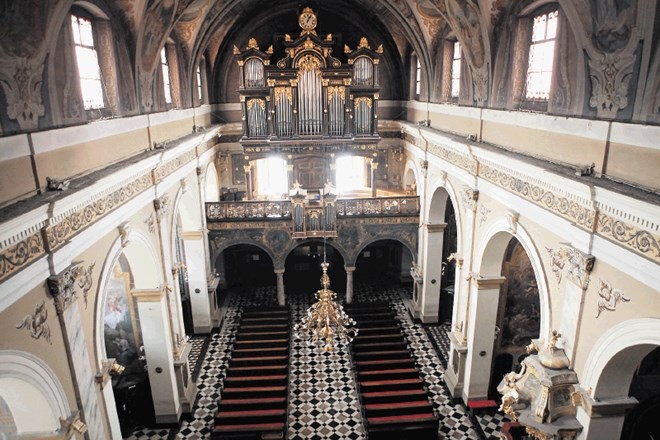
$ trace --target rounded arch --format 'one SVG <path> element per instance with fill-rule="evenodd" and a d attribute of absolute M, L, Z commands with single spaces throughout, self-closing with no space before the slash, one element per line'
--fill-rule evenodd
<path fill-rule="evenodd" d="M 538 287 L 540 307 L 539 337 L 548 340 L 551 324 L 551 300 L 549 292 L 547 277 L 545 272 L 540 254 L 530 234 L 519 223 L 513 232 L 507 219 L 499 218 L 493 222 L 481 236 L 481 240 L 476 247 L 475 260 L 477 264 L 477 273 L 483 277 L 493 276 L 497 277 L 501 276 L 503 256 L 512 237 L 516 238 L 525 251 L 531 263 Z"/>
<path fill-rule="evenodd" d="M 255 240 L 238 239 L 225 242 L 220 246 L 214 249 L 213 253 L 210 258 L 211 262 L 211 267 L 216 267 L 217 261 L 222 252 L 229 248 L 233 246 L 240 245 L 251 245 L 256 247 L 263 251 L 270 257 L 273 262 L 275 269 L 278 269 L 277 262 L 279 261 L 274 254 L 269 248 L 265 246 L 261 243 Z"/>
<path fill-rule="evenodd" d="M 173 224 L 172 231 L 176 231 L 177 214 L 181 219 L 181 226 L 183 231 L 199 231 L 203 225 L 201 214 L 199 197 L 197 201 L 196 199 L 197 192 L 193 189 L 198 185 L 187 185 L 184 187 L 182 186 L 177 193 L 173 209 Z"/>
<path fill-rule="evenodd" d="M 135 289 L 151 289 L 158 288 L 163 282 L 162 275 L 156 263 L 158 259 L 157 253 L 149 238 L 136 231 L 131 231 L 125 241 L 129 243 L 123 247 L 121 237 L 114 241 L 106 256 L 102 269 L 99 285 L 99 290 L 96 297 L 94 328 L 95 353 L 97 365 L 100 369 L 105 359 L 105 346 L 103 338 L 104 332 L 104 311 L 106 299 L 106 289 L 114 268 L 122 254 L 128 259 L 133 279 Z"/>
<path fill-rule="evenodd" d="M 217 171 L 215 164 L 211 161 L 206 168 L 204 183 L 204 202 L 219 202 L 220 198 L 219 181 Z"/>
<path fill-rule="evenodd" d="M 660 345 L 660 318 L 640 318 L 623 322 L 606 331 L 597 341 L 590 352 L 582 374 L 581 386 L 585 389 L 593 389 L 593 399 L 598 399 L 627 396 L 632 378 L 638 366 L 647 354 Z"/>
<path fill-rule="evenodd" d="M 286 261 L 286 260 L 296 248 L 315 242 L 323 241 L 323 237 L 317 238 L 308 238 L 300 241 L 296 241 L 283 253 L 283 257 L 282 262 Z M 339 253 L 343 260 L 345 265 L 348 266 L 352 262 L 349 257 L 345 249 L 336 242 L 329 241 L 325 240 L 325 245 L 332 248 Z"/>
<path fill-rule="evenodd" d="M 419 172 L 416 162 L 409 158 L 406 162 L 404 169 L 404 187 L 406 190 L 411 192 L 411 195 L 419 195 L 421 190 L 419 183 L 420 181 L 418 176 L 420 176 L 420 170 Z"/>
<path fill-rule="evenodd" d="M 60 427 L 60 418 L 66 419 L 70 416 L 71 412 L 63 387 L 53 370 L 39 358 L 29 353 L 16 350 L 0 350 L 0 398 L 6 405 L 13 418 L 17 433 L 57 431 Z M 38 419 L 33 416 L 39 414 Z"/>
<path fill-rule="evenodd" d="M 454 207 L 454 213 L 456 222 L 457 234 L 457 252 L 461 253 L 462 243 L 462 232 L 461 209 L 459 209 L 459 200 L 453 186 L 445 177 L 439 177 L 431 188 L 435 188 L 434 192 L 430 200 L 428 208 L 426 210 L 428 221 L 430 223 L 443 223 L 445 218 L 446 201 L 448 197 Z"/>
<path fill-rule="evenodd" d="M 379 241 L 391 240 L 400 243 L 403 247 L 409 251 L 412 257 L 413 264 L 415 262 L 416 254 L 416 250 L 413 249 L 412 243 L 407 242 L 403 240 L 399 236 L 391 234 L 379 234 L 378 236 L 369 239 L 363 242 L 356 246 L 356 250 L 351 261 L 352 265 L 354 265 L 358 257 L 363 250 L 367 247 Z"/>

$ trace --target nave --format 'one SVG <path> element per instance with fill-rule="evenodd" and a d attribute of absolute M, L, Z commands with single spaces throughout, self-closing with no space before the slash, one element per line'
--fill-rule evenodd
<path fill-rule="evenodd" d="M 367 439 L 355 378 L 350 351 L 341 346 L 326 354 L 320 346 L 310 346 L 292 336 L 289 363 L 289 392 L 287 440 L 319 440 L 323 439 L 352 440 Z M 497 438 L 497 433 L 507 419 L 502 414 L 489 412 L 478 413 L 472 419 L 463 403 L 453 404 L 442 380 L 449 343 L 446 335 L 449 325 L 422 325 L 411 320 L 404 302 L 410 299 L 410 287 L 387 287 L 375 285 L 356 285 L 355 303 L 382 301 L 389 302 L 394 309 L 434 409 L 440 420 L 438 439 L 472 440 Z M 200 363 L 197 385 L 199 393 L 190 419 L 183 420 L 179 428 L 169 429 L 144 428 L 134 431 L 129 440 L 210 439 L 223 384 L 226 374 L 242 309 L 254 306 L 276 306 L 275 286 L 233 291 L 225 297 L 223 308 L 224 317 L 221 329 L 210 336 L 205 351 L 198 348 L 205 346 L 203 337 L 191 339 L 197 355 L 204 356 Z M 294 324 L 299 321 L 314 298 L 310 292 L 303 294 L 287 293 Z M 191 367 L 197 363 L 191 360 Z"/>

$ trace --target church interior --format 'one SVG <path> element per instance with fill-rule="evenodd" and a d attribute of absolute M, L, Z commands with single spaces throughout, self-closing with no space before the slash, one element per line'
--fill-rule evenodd
<path fill-rule="evenodd" d="M 660 440 L 660 166 L 660 4 L 652 0 L 9 0 L 0 3 L 0 333 L 0 439 L 75 439 L 392 440 L 422 439 Z"/>

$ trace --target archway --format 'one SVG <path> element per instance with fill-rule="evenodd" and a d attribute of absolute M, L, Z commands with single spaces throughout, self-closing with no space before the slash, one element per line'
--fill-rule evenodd
<path fill-rule="evenodd" d="M 660 318 L 638 318 L 620 323 L 611 328 L 594 344 L 583 370 L 581 385 L 582 389 L 591 390 L 590 397 L 606 410 L 611 408 L 605 417 L 589 417 L 582 408 L 578 408 L 578 419 L 583 426 L 584 439 L 608 438 L 621 432 L 621 440 L 627 440 L 640 437 L 630 437 L 626 435 L 636 430 L 645 431 L 645 422 L 648 416 L 648 409 L 657 408 L 658 362 L 658 352 L 660 345 Z M 644 405 L 638 404 L 632 412 L 626 427 L 627 431 L 623 431 L 626 409 L 637 403 L 628 393 L 634 393 L 640 396 Z M 646 384 L 650 387 L 640 394 L 639 386 Z M 657 424 L 657 416 L 651 416 L 652 423 Z"/>
<path fill-rule="evenodd" d="M 256 245 L 248 244 L 236 244 L 226 248 L 219 254 L 215 261 L 215 267 L 218 273 L 224 273 L 225 284 L 222 286 L 229 291 L 240 292 L 246 292 L 250 289 L 271 286 L 275 286 L 276 280 L 273 261 L 270 255 L 264 250 Z"/>
<path fill-rule="evenodd" d="M 204 182 L 204 202 L 220 202 L 220 194 L 219 181 L 216 167 L 215 167 L 214 163 L 209 163 L 206 170 Z"/>
<path fill-rule="evenodd" d="M 522 228 L 518 226 L 516 236 L 496 222 L 487 233 L 476 256 L 479 269 L 478 275 L 473 275 L 471 289 L 477 292 L 471 293 L 470 313 L 468 325 L 468 351 L 466 364 L 464 400 L 497 397 L 496 387 L 503 375 L 518 366 L 526 352 L 524 347 L 529 343 L 530 339 L 539 337 L 541 332 L 543 301 L 539 292 L 544 280 L 533 260 L 537 255 L 530 254 L 529 249 L 534 249 L 526 234 L 521 235 Z"/>
<path fill-rule="evenodd" d="M 97 360 L 97 368 L 102 369 L 107 360 L 113 358 L 125 368 L 124 374 L 112 376 L 111 387 L 104 387 L 103 392 L 107 414 L 113 437 L 121 438 L 122 433 L 128 433 L 136 426 L 155 422 L 155 415 L 151 386 L 148 374 L 145 369 L 144 342 L 142 337 L 137 308 L 132 292 L 136 290 L 156 290 L 162 283 L 162 277 L 156 264 L 157 260 L 155 251 L 147 238 L 136 232 L 132 232 L 123 240 L 116 240 L 109 252 L 104 264 L 100 281 L 95 313 L 95 348 Z"/>
<path fill-rule="evenodd" d="M 55 436 L 61 428 L 60 419 L 64 420 L 70 417 L 71 413 L 65 393 L 55 373 L 42 361 L 34 355 L 24 352 L 13 350 L 0 350 L 0 413 L 3 417 L 3 433 L 13 438 L 26 437 L 30 438 Z"/>
<path fill-rule="evenodd" d="M 346 284 L 345 262 L 340 252 L 329 243 L 318 239 L 304 241 L 294 248 L 287 256 L 285 263 L 284 281 L 286 288 L 287 295 L 306 294 L 315 292 L 321 288 L 320 280 L 322 272 L 321 263 L 325 260 L 329 263 L 328 272 L 330 279 L 330 289 L 339 294 L 345 294 Z"/>
<path fill-rule="evenodd" d="M 413 263 L 413 256 L 410 250 L 401 242 L 391 239 L 385 239 L 372 242 L 365 246 L 358 254 L 355 265 L 354 282 L 358 285 L 366 285 L 399 286 L 411 282 L 410 269 Z"/>
<path fill-rule="evenodd" d="M 537 339 L 540 334 L 540 302 L 538 286 L 531 262 L 526 252 L 520 243 L 515 237 L 511 237 L 505 250 L 502 266 L 501 274 L 505 279 L 500 288 L 496 325 L 496 334 L 493 347 L 493 358 L 488 395 L 490 399 L 500 398 L 496 388 L 505 374 L 513 370 L 519 371 L 521 361 L 527 356 L 526 346 L 530 344 L 532 339 Z"/>
<path fill-rule="evenodd" d="M 636 370 L 632 380 L 629 392 L 629 396 L 636 398 L 639 403 L 634 409 L 627 414 L 625 418 L 621 436 L 621 440 L 651 439 L 660 439 L 660 425 L 657 420 L 657 415 L 660 414 L 660 347 L 655 347 L 642 361 Z"/>

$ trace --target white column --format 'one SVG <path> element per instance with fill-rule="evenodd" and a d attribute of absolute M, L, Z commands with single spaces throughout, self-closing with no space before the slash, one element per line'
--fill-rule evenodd
<path fill-rule="evenodd" d="M 284 282 L 283 276 L 285 269 L 275 269 L 274 272 L 276 274 L 277 294 L 277 298 L 279 306 L 283 306 L 286 304 L 286 300 Z"/>
<path fill-rule="evenodd" d="M 82 419 L 87 426 L 87 433 L 84 438 L 94 439 L 107 438 L 98 401 L 101 394 L 96 388 L 95 375 L 91 367 L 91 361 L 81 319 L 82 313 L 78 305 L 77 282 L 80 276 L 87 276 L 82 266 L 73 265 L 58 275 L 49 277 L 47 281 L 49 290 L 53 298 L 63 334 L 67 357 L 70 361 L 70 367 L 77 399 L 79 402 Z"/>
<path fill-rule="evenodd" d="M 440 300 L 440 289 L 442 270 L 443 238 L 445 229 L 447 225 L 445 222 L 440 224 L 428 224 L 423 227 L 426 229 L 426 244 L 424 248 L 423 265 L 423 274 L 424 278 L 421 302 L 421 306 L 420 317 L 423 323 L 438 323 L 438 311 Z"/>
<path fill-rule="evenodd" d="M 463 394 L 463 399 L 466 404 L 470 400 L 487 399 L 490 376 L 499 298 L 501 284 L 505 281 L 505 277 L 489 277 L 483 278 L 475 275 L 472 279 L 470 298 L 470 305 L 469 324 L 467 334 L 467 348 L 466 367 Z"/>
<path fill-rule="evenodd" d="M 563 246 L 562 252 L 571 268 L 566 273 L 567 281 L 565 285 L 564 305 L 563 303 L 559 332 L 560 331 L 564 350 L 572 365 L 574 364 L 575 358 L 575 348 L 578 343 L 578 329 L 583 311 L 585 295 L 587 289 L 589 285 L 590 275 L 594 262 L 594 257 L 583 253 L 569 246 Z"/>
<path fill-rule="evenodd" d="M 177 423 L 182 412 L 177 387 L 174 364 L 169 316 L 165 292 L 159 289 L 151 290 L 136 290 L 132 292 L 133 296 L 137 301 L 137 306 L 140 319 L 140 328 L 143 339 L 148 373 L 156 418 L 156 423 Z"/>
<path fill-rule="evenodd" d="M 211 333 L 212 327 L 211 306 L 208 293 L 208 284 L 206 268 L 206 256 L 204 246 L 204 235 L 202 231 L 185 231 L 180 234 L 183 244 L 185 255 L 185 263 L 187 267 L 190 296 L 193 319 L 194 333 Z"/>
<path fill-rule="evenodd" d="M 581 405 L 577 407 L 577 412 L 576 416 L 583 428 L 578 436 L 578 440 L 597 440 L 615 437 L 618 439 L 622 431 L 626 413 L 639 403 L 636 398 L 627 396 L 616 398 L 610 398 L 594 400 L 585 393 L 582 393 Z"/>
<path fill-rule="evenodd" d="M 349 266 L 345 266 L 346 274 L 346 303 L 350 305 L 353 301 L 353 275 L 356 268 Z"/>

